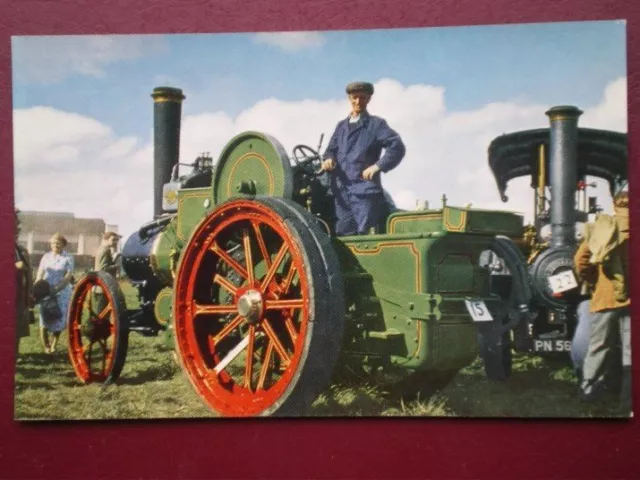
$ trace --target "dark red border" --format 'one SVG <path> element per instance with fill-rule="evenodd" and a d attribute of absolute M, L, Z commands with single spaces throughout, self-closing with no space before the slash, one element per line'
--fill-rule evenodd
<path fill-rule="evenodd" d="M 515 421 L 408 419 L 221 421 L 192 421 L 44 424 L 19 424 L 12 422 L 13 355 L 13 274 L 0 275 L 0 304 L 3 308 L 0 339 L 0 477 L 5 478 L 327 478 L 389 478 L 412 477 L 447 478 L 637 478 L 640 473 L 639 422 Z M 10 35 L 192 32 L 343 29 L 617 19 L 628 20 L 628 73 L 633 226 L 640 212 L 640 188 L 636 189 L 640 135 L 640 54 L 640 3 L 627 0 L 461 0 L 439 1 L 409 0 L 251 0 L 207 2 L 203 0 L 108 0 L 4 0 L 0 9 L 0 227 L 0 258 L 6 272 L 12 271 L 11 259 L 12 199 L 13 188 L 10 77 Z M 640 262 L 640 232 L 635 227 L 632 237 L 632 262 Z M 638 299 L 640 282 L 634 277 L 631 288 Z M 638 345 L 640 329 L 633 327 L 634 345 Z M 640 379 L 633 388 L 639 401 Z M 638 365 L 640 357 L 634 353 L 634 363 Z"/>

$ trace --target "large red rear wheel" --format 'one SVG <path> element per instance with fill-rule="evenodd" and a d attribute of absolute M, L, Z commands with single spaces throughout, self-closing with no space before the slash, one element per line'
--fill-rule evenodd
<path fill-rule="evenodd" d="M 278 203 L 266 199 L 229 201 L 219 207 L 196 229 L 184 251 L 176 278 L 174 311 L 176 340 L 182 365 L 196 390 L 209 406 L 224 416 L 301 415 L 321 390 L 327 386 L 341 346 L 344 306 L 341 277 L 336 256 L 325 233 L 314 222 L 306 223 L 302 212 L 290 202 Z"/>
<path fill-rule="evenodd" d="M 76 375 L 83 383 L 100 382 L 108 383 L 118 379 L 125 362 L 128 345 L 128 320 L 124 297 L 115 279 L 106 272 L 90 272 L 78 281 L 72 294 L 68 318 L 69 356 Z"/>

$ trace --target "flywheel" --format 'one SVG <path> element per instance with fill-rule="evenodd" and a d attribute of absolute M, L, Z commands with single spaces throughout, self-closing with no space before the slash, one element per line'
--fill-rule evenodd
<path fill-rule="evenodd" d="M 291 198 L 293 194 L 293 176 L 291 164 L 284 148 L 276 139 L 266 134 L 248 131 L 238 135 L 228 142 L 221 153 L 213 174 L 213 191 L 214 201 L 216 205 L 235 197 L 274 196 Z"/>

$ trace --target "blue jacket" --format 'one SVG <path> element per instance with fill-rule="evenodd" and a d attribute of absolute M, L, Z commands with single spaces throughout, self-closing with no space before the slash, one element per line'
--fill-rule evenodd
<path fill-rule="evenodd" d="M 367 181 L 362 178 L 362 171 L 372 165 L 377 164 L 381 171 L 386 173 L 396 167 L 401 161 L 404 156 L 406 149 L 399 135 L 392 129 L 388 125 L 384 119 L 363 112 L 358 122 L 350 127 L 348 118 L 339 122 L 331 138 L 323 158 L 333 158 L 336 162 L 336 167 L 333 171 L 332 180 L 332 188 L 347 188 L 351 193 L 360 194 L 373 194 L 382 192 L 380 174 L 375 175 L 372 180 Z M 380 158 L 381 150 L 385 149 L 384 155 Z"/>

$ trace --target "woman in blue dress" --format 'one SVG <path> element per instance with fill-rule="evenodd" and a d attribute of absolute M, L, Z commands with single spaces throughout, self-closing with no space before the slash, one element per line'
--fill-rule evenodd
<path fill-rule="evenodd" d="M 40 337 L 45 353 L 54 353 L 60 334 L 66 326 L 68 309 L 71 297 L 74 262 L 73 257 L 66 252 L 67 240 L 61 234 L 56 233 L 49 240 L 51 251 L 46 253 L 41 259 L 37 273 L 36 280 L 46 280 L 50 285 L 53 293 L 57 294 L 57 302 L 62 314 L 60 318 L 54 321 L 45 322 L 41 313 L 40 316 Z M 50 333 L 53 338 L 50 342 Z"/>

